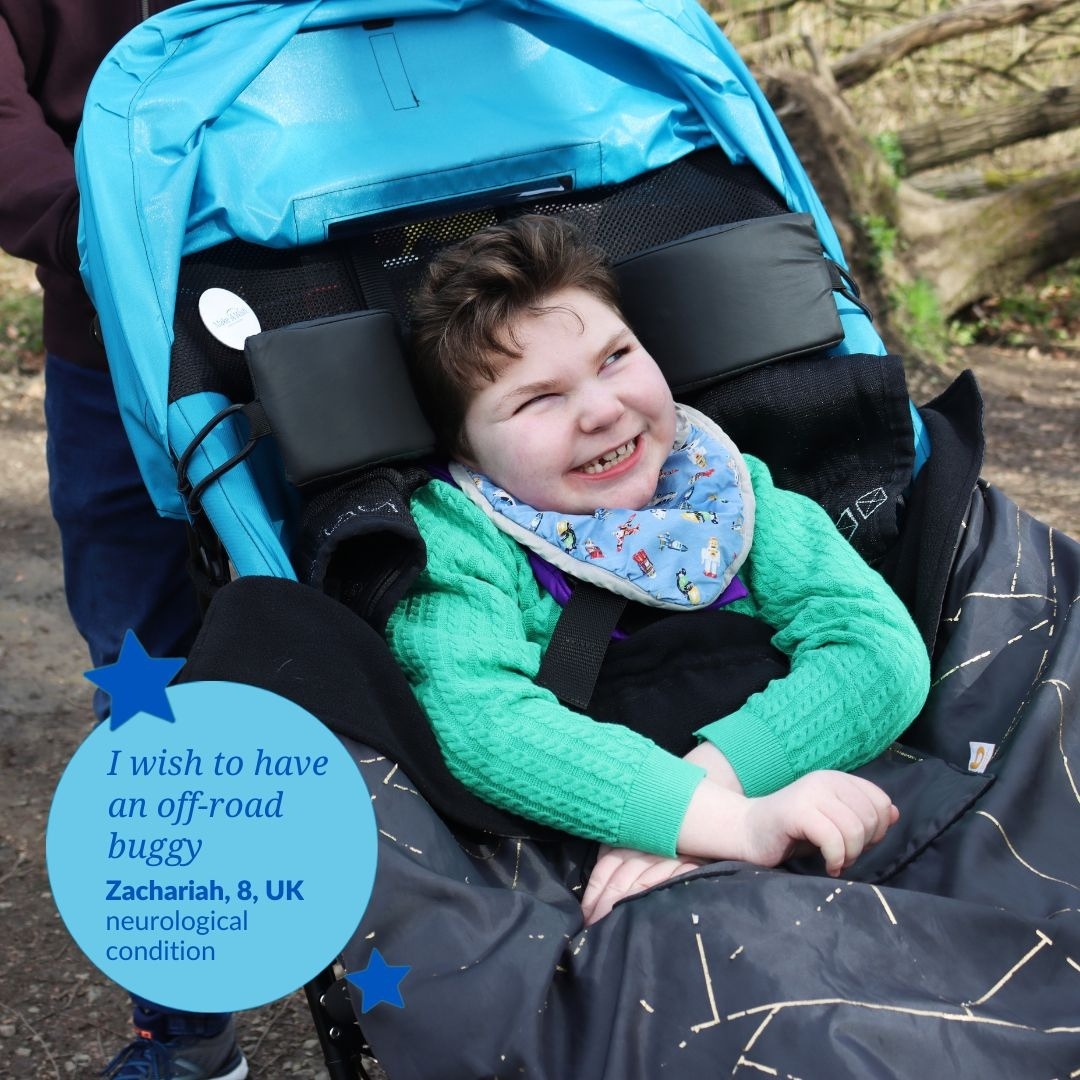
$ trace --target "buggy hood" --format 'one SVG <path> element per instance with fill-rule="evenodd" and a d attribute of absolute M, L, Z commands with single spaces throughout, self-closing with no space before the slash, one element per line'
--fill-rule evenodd
<path fill-rule="evenodd" d="M 109 54 L 91 85 L 75 156 L 81 196 L 80 247 L 83 276 L 98 311 L 123 417 L 146 483 L 161 514 L 184 517 L 168 446 L 168 371 L 180 257 L 235 238 L 273 248 L 322 242 L 335 225 L 405 206 L 432 203 L 564 175 L 578 188 L 619 182 L 708 144 L 719 144 L 734 162 L 751 162 L 796 210 L 813 214 L 826 252 L 841 261 L 836 235 L 774 115 L 742 63 L 709 16 L 694 3 L 671 0 L 294 0 L 274 4 L 243 0 L 195 0 L 142 23 Z M 862 313 L 842 309 L 847 335 L 843 351 L 882 353 L 882 345 Z"/>

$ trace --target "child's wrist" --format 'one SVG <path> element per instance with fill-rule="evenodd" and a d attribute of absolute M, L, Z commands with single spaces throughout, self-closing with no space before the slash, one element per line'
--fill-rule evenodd
<path fill-rule="evenodd" d="M 705 777 L 698 786 L 693 795 L 679 831 L 676 847 L 679 854 L 711 860 L 735 859 L 743 857 L 746 845 L 747 817 L 750 801 L 746 796 L 724 788 Z"/>
<path fill-rule="evenodd" d="M 684 756 L 685 760 L 705 768 L 708 779 L 721 787 L 740 795 L 744 793 L 743 785 L 726 755 L 709 741 L 702 741 Z"/>

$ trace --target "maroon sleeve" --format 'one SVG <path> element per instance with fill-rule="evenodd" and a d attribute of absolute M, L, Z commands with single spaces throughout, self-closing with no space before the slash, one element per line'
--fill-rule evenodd
<path fill-rule="evenodd" d="M 50 127 L 40 106 L 28 89 L 27 66 L 6 18 L 0 17 L 0 163 L 0 247 L 13 255 L 68 272 L 78 273 L 76 238 L 79 202 L 72 153 L 60 135 Z"/>

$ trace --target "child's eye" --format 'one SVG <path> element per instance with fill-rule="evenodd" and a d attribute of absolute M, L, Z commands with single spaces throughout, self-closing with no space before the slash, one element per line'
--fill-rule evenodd
<path fill-rule="evenodd" d="M 549 393 L 534 396 L 524 401 L 513 410 L 515 415 L 527 409 L 551 398 L 555 396 Z"/>
<path fill-rule="evenodd" d="M 630 350 L 629 346 L 623 346 L 605 358 L 601 365 L 601 370 L 609 367 L 627 354 Z"/>

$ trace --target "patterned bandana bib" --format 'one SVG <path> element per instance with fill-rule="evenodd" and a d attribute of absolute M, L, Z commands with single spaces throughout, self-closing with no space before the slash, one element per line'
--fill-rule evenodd
<path fill-rule="evenodd" d="M 660 471 L 656 493 L 644 509 L 597 508 L 592 515 L 539 511 L 494 485 L 488 478 L 455 461 L 450 464 L 450 474 L 464 492 L 511 538 L 568 574 L 652 607 L 680 610 L 713 604 L 725 592 L 747 555 L 753 539 L 754 497 L 745 461 L 727 435 L 712 420 L 685 406 L 677 405 L 677 432 L 672 451 Z"/>

